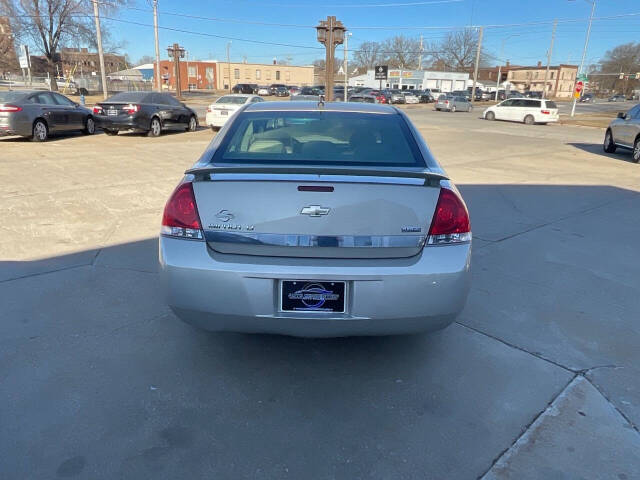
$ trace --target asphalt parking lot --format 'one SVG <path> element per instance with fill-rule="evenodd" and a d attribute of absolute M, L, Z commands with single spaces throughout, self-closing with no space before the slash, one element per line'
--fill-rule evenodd
<path fill-rule="evenodd" d="M 473 285 L 466 309 L 455 324 L 436 334 L 379 338 L 309 339 L 200 332 L 178 321 L 163 303 L 157 281 L 157 232 L 164 203 L 185 169 L 197 159 L 214 134 L 209 130 L 151 138 L 133 134 L 65 137 L 41 145 L 18 139 L 0 139 L 0 299 L 3 311 L 0 326 L 0 479 L 102 478 L 331 479 L 640 479 L 640 165 L 630 163 L 630 154 L 603 154 L 601 129 L 558 125 L 534 126 L 479 120 L 479 114 L 433 112 L 428 106 L 406 108 L 438 159 L 461 190 L 470 209 L 474 238 Z"/>

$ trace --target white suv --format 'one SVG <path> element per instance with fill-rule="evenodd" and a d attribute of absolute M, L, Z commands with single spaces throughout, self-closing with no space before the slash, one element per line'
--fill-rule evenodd
<path fill-rule="evenodd" d="M 509 121 L 522 122 L 526 124 L 532 124 L 537 123 L 544 124 L 558 121 L 558 109 L 555 102 L 548 100 L 517 98 L 508 99 L 486 109 L 483 114 L 483 118 L 487 120 L 505 120 Z"/>

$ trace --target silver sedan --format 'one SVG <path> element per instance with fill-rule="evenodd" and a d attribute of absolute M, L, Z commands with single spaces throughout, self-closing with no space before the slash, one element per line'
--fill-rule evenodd
<path fill-rule="evenodd" d="M 166 203 L 159 242 L 161 276 L 169 306 L 184 321 L 209 330 L 313 336 L 385 335 L 439 330 L 451 323 L 464 306 L 470 285 L 471 231 L 468 211 L 458 191 L 431 154 L 421 136 L 405 114 L 392 106 L 356 103 L 266 102 L 243 106 L 213 140 L 198 162 L 188 171 Z"/>
<path fill-rule="evenodd" d="M 442 111 L 456 112 L 457 111 L 471 112 L 473 108 L 472 104 L 466 98 L 461 96 L 447 95 L 441 95 L 438 99 L 435 105 L 435 110 Z"/>

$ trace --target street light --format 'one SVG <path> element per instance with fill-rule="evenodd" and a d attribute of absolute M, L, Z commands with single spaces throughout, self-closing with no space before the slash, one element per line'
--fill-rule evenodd
<path fill-rule="evenodd" d="M 233 41 L 229 41 L 227 44 L 226 48 L 227 56 L 228 78 L 228 88 L 230 94 L 231 92 L 231 80 L 230 59 L 230 47 Z"/>
<path fill-rule="evenodd" d="M 583 0 L 592 5 L 591 12 L 588 25 L 581 61 L 578 72 L 580 76 L 583 72 L 584 64 L 588 47 L 589 39 L 596 6 L 596 0 Z M 574 94 L 571 115 L 572 118 L 575 114 L 575 112 L 577 101 L 576 96 Z M 576 1 L 574 0 L 568 0 L 571 1 Z"/>
<path fill-rule="evenodd" d="M 326 49 L 325 72 L 325 96 L 327 101 L 333 101 L 334 66 L 335 60 L 335 46 L 343 43 L 345 36 L 345 28 L 341 22 L 336 20 L 336 16 L 328 16 L 327 20 L 323 20 L 316 26 L 318 42 L 324 44 Z"/>
<path fill-rule="evenodd" d="M 185 57 L 185 49 L 176 43 L 167 47 L 168 57 L 173 58 L 174 64 L 176 83 L 176 97 L 181 100 L 181 86 L 180 63 L 180 59 Z"/>
<path fill-rule="evenodd" d="M 344 39 L 344 78 L 345 76 L 344 83 L 344 101 L 347 102 L 348 98 L 348 41 L 352 34 L 351 32 L 346 32 Z"/>
<path fill-rule="evenodd" d="M 495 97 L 495 101 L 498 101 L 499 85 L 500 87 L 501 79 L 501 69 L 504 52 L 505 44 L 508 39 L 516 36 L 520 36 L 520 34 L 511 34 L 504 38 L 501 44 L 500 57 L 500 62 L 498 73 L 498 74 Z"/>

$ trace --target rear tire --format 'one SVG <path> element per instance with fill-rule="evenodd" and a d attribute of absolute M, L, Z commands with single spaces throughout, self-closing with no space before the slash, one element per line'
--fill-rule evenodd
<path fill-rule="evenodd" d="M 487 112 L 486 116 L 485 114 L 485 119 L 490 121 L 494 121 L 495 119 L 495 113 L 491 111 L 489 112 Z"/>
<path fill-rule="evenodd" d="M 213 126 L 210 127 L 213 132 L 217 132 L 219 129 L 219 127 Z"/>
<path fill-rule="evenodd" d="M 535 119 L 534 118 L 532 115 L 526 115 L 524 119 L 524 123 L 527 125 L 532 125 L 535 123 Z"/>
<path fill-rule="evenodd" d="M 611 130 L 607 130 L 605 136 L 604 142 L 603 144 L 603 148 L 606 153 L 615 153 L 617 147 L 613 139 Z"/>
<path fill-rule="evenodd" d="M 150 128 L 146 135 L 149 137 L 159 137 L 161 133 L 161 129 L 162 130 L 160 121 L 158 117 L 153 117 L 151 120 L 150 124 Z"/>
<path fill-rule="evenodd" d="M 104 133 L 109 136 L 114 136 L 118 135 L 118 131 L 116 130 L 103 129 Z"/>
<path fill-rule="evenodd" d="M 196 117 L 195 116 L 191 116 L 188 123 L 187 130 L 189 132 L 194 132 L 196 131 L 198 126 Z"/>
<path fill-rule="evenodd" d="M 640 136 L 638 137 L 637 137 L 634 143 L 634 148 L 632 154 L 632 160 L 635 164 L 640 162 Z"/>
<path fill-rule="evenodd" d="M 43 120 L 39 119 L 34 122 L 32 131 L 32 135 L 31 140 L 37 142 L 45 142 L 48 138 L 48 128 L 46 122 Z"/>
<path fill-rule="evenodd" d="M 83 133 L 87 135 L 93 135 L 95 132 L 95 122 L 92 117 L 88 117 L 86 120 L 85 125 L 85 129 L 84 127 Z"/>

